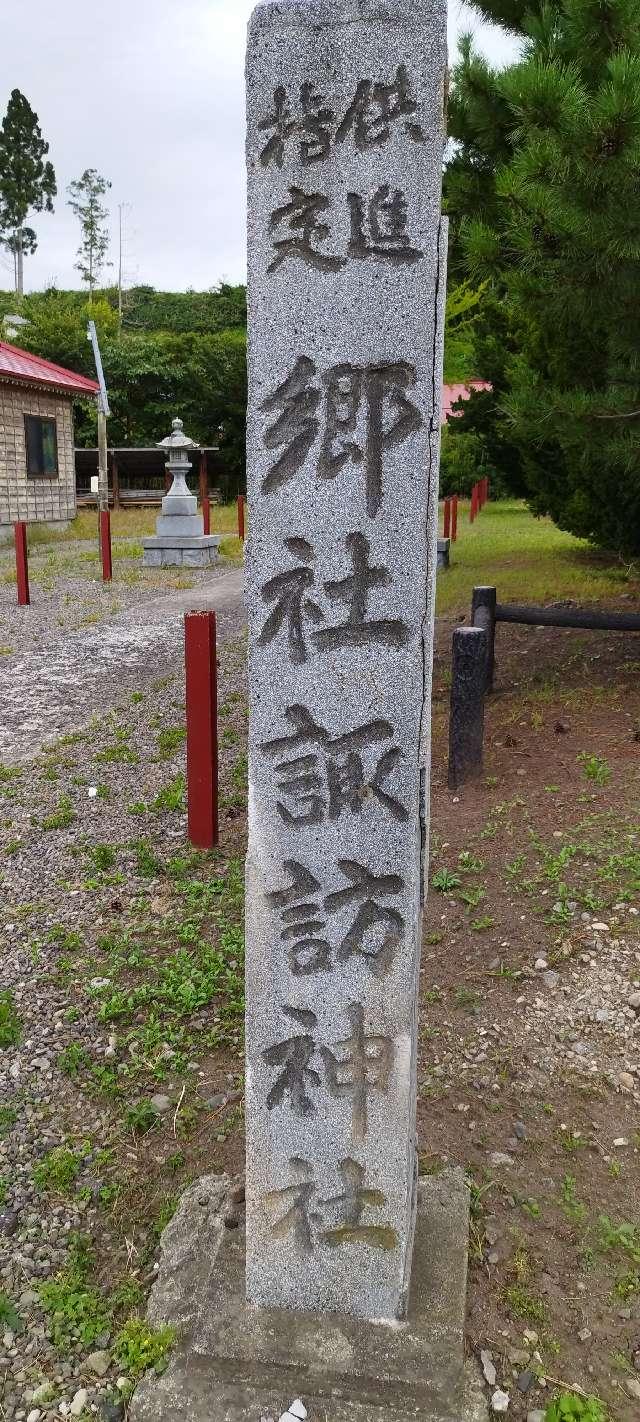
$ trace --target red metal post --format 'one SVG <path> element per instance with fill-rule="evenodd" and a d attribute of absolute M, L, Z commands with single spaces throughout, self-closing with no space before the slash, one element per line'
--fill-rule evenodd
<path fill-rule="evenodd" d="M 457 539 L 458 507 L 458 495 L 453 495 L 451 502 L 451 541 L 456 543 Z"/>
<path fill-rule="evenodd" d="M 110 513 L 108 509 L 100 511 L 100 541 L 103 581 L 108 582 L 112 580 L 112 559 L 111 536 Z"/>
<path fill-rule="evenodd" d="M 239 495 L 237 507 L 238 517 L 238 536 L 243 543 L 245 540 L 245 495 Z"/>
<path fill-rule="evenodd" d="M 203 532 L 207 537 L 210 533 L 210 501 L 208 495 L 205 495 L 202 500 Z"/>
<path fill-rule="evenodd" d="M 200 455 L 199 470 L 199 487 L 201 504 L 204 505 L 205 498 L 208 498 L 208 478 L 207 459 L 206 452 L 203 450 Z"/>
<path fill-rule="evenodd" d="M 27 524 L 23 521 L 16 521 L 14 526 L 17 584 L 17 598 L 19 606 L 25 606 L 30 604 L 30 596 L 28 572 L 27 533 Z"/>
<path fill-rule="evenodd" d="M 477 485 L 474 485 L 471 492 L 471 497 L 469 515 L 470 524 L 474 522 L 477 512 Z"/>
<path fill-rule="evenodd" d="M 444 502 L 444 524 L 443 535 L 445 539 L 449 539 L 451 535 L 451 498 L 446 498 Z"/>
<path fill-rule="evenodd" d="M 218 788 L 217 677 L 216 615 L 213 611 L 188 613 L 185 618 L 188 820 L 189 841 L 197 848 L 210 849 L 219 843 Z"/>

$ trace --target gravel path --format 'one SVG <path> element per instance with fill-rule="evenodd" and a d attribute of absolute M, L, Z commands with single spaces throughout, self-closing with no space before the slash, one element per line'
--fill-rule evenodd
<path fill-rule="evenodd" d="M 0 757 L 15 763 L 31 757 L 50 739 L 82 726 L 93 715 L 108 710 L 123 692 L 142 689 L 159 676 L 165 664 L 179 651 L 184 614 L 193 609 L 225 609 L 240 606 L 243 594 L 243 571 L 236 570 L 215 575 L 199 586 L 139 603 L 105 622 L 69 633 L 51 628 L 46 653 L 38 646 L 22 656 L 8 658 L 0 664 Z M 14 615 L 28 619 L 31 610 L 14 608 Z"/>
<path fill-rule="evenodd" d="M 55 641 L 46 663 L 33 651 L 3 671 L 0 725 L 17 727 L 10 759 L 23 762 L 0 774 L 0 1413 L 0 1422 L 58 1422 L 76 1416 L 124 1422 L 127 1396 L 137 1374 L 116 1350 L 121 1322 L 141 1308 L 154 1273 L 155 1236 L 191 1170 L 201 1173 L 197 1149 L 201 1131 L 208 1164 L 236 1128 L 242 1073 L 238 1052 L 210 1050 L 216 1022 L 214 1001 L 198 1000 L 189 1014 L 175 996 L 153 1019 L 162 1027 L 157 1043 L 143 1021 L 102 1020 L 100 992 L 128 986 L 132 968 L 118 955 L 132 933 L 144 948 L 146 981 L 161 980 L 160 955 L 172 956 L 187 988 L 218 940 L 215 912 L 202 922 L 192 880 L 240 874 L 244 817 L 245 647 L 241 573 L 234 570 L 193 589 L 132 608 L 106 625 Z M 192 606 L 218 609 L 222 844 L 212 856 L 190 853 L 180 780 L 184 773 L 184 684 L 181 619 Z M 149 1136 L 128 1118 L 143 1097 L 159 1113 Z M 73 733 L 36 757 L 36 740 L 61 729 Z M 34 730 L 20 723 L 20 695 L 26 695 Z M 190 1043 L 182 1056 L 174 1046 L 185 1032 Z M 68 681 L 69 658 L 76 660 L 75 682 Z M 100 705 L 106 713 L 88 722 Z"/>

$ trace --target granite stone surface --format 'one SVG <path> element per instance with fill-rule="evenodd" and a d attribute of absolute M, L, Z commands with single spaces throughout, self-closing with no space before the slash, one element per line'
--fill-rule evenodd
<path fill-rule="evenodd" d="M 415 1085 L 417 991 L 428 834 L 430 700 L 447 226 L 440 217 L 447 5 L 365 0 L 282 0 L 257 7 L 250 24 L 247 66 L 249 217 L 248 607 L 250 636 L 250 841 L 247 865 L 247 1290 L 250 1304 L 388 1320 L 404 1317 L 408 1299 L 416 1206 Z"/>

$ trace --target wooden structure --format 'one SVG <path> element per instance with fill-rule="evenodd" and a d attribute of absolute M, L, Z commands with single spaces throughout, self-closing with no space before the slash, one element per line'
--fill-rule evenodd
<path fill-rule="evenodd" d="M 94 398 L 98 389 L 98 383 L 0 340 L 0 534 L 8 534 L 15 521 L 65 523 L 74 518 L 76 511 L 73 426 L 73 402 L 83 397 Z"/>
<path fill-rule="evenodd" d="M 165 465 L 165 453 L 159 446 L 110 448 L 108 452 L 109 492 L 110 505 L 115 509 L 132 506 L 159 505 L 167 489 Z M 218 445 L 199 448 L 195 462 L 198 471 L 192 476 L 193 492 L 198 494 L 200 501 L 207 497 L 215 501 L 224 472 Z M 79 505 L 95 504 L 97 496 L 91 489 L 91 481 L 98 474 L 98 449 L 75 448 L 75 460 L 77 501 Z"/>

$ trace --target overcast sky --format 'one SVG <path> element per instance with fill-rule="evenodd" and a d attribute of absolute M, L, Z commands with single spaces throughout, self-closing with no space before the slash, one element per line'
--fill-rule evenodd
<path fill-rule="evenodd" d="M 58 191 L 55 215 L 36 215 L 39 251 L 25 262 L 25 287 L 76 286 L 80 280 L 73 268 L 79 237 L 77 222 L 66 205 L 66 185 L 92 166 L 113 182 L 109 198 L 112 238 L 111 258 L 116 264 L 118 204 L 125 203 L 125 283 L 145 282 L 162 289 L 210 288 L 221 279 L 244 281 L 244 54 L 246 25 L 254 0 L 110 0 L 100 5 L 82 0 L 24 0 L 19 4 L 3 2 L 0 47 L 0 114 L 4 113 L 11 89 L 20 88 L 37 112 L 56 172 Z M 459 0 L 450 0 L 450 47 L 453 54 L 456 35 L 468 28 L 477 32 L 479 47 L 495 62 L 506 62 L 514 48 L 500 31 L 481 25 Z M 4 252 L 0 256 L 0 287 L 12 286 L 14 264 Z"/>

